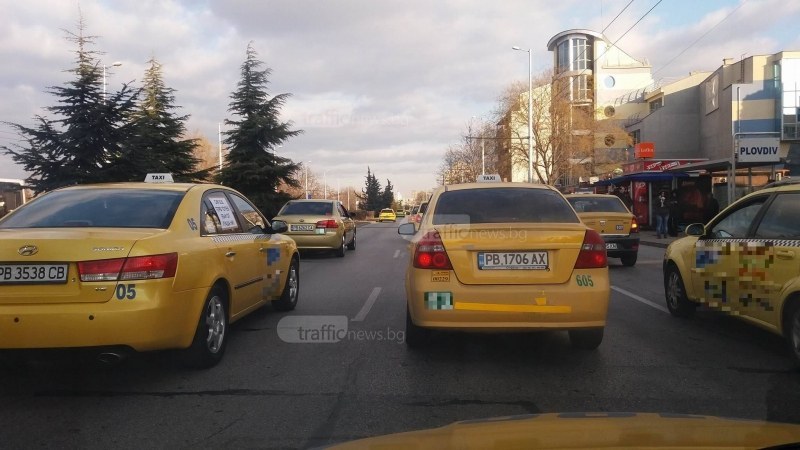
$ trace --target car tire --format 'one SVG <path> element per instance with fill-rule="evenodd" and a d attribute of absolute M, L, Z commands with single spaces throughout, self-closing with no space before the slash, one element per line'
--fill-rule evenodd
<path fill-rule="evenodd" d="M 337 257 L 344 257 L 346 252 L 344 251 L 346 250 L 345 241 L 346 238 L 344 234 L 343 234 L 340 245 L 334 252 Z"/>
<path fill-rule="evenodd" d="M 784 325 L 784 334 L 790 351 L 796 366 L 800 369 L 800 301 L 795 301 L 788 305 Z"/>
<path fill-rule="evenodd" d="M 356 250 L 356 236 L 357 234 L 355 230 L 354 229 L 352 241 L 347 245 L 347 248 L 352 251 Z"/>
<path fill-rule="evenodd" d="M 631 267 L 635 265 L 638 257 L 638 253 L 633 253 L 635 254 L 631 254 L 625 255 L 620 258 L 623 265 L 627 267 Z"/>
<path fill-rule="evenodd" d="M 295 256 L 291 262 L 287 272 L 287 278 L 280 298 L 272 301 L 273 308 L 278 311 L 290 311 L 295 309 L 298 300 L 300 287 L 299 266 L 299 261 Z"/>
<path fill-rule="evenodd" d="M 209 293 L 204 303 L 192 343 L 188 349 L 184 350 L 183 361 L 186 366 L 199 369 L 212 367 L 218 363 L 223 357 L 227 343 L 228 322 L 227 309 L 227 296 L 225 290 L 219 286 L 214 286 Z"/>
<path fill-rule="evenodd" d="M 696 303 L 690 301 L 687 296 L 685 287 L 679 270 L 675 265 L 670 264 L 665 271 L 664 276 L 664 283 L 665 295 L 668 311 L 675 317 L 687 318 L 693 315 L 697 306 Z"/>
<path fill-rule="evenodd" d="M 595 350 L 602 342 L 604 334 L 604 327 L 593 328 L 569 330 L 570 343 L 573 347 L 584 350 Z"/>
<path fill-rule="evenodd" d="M 406 313 L 405 344 L 408 348 L 417 349 L 426 346 L 430 340 L 431 330 L 415 325 L 407 308 Z"/>

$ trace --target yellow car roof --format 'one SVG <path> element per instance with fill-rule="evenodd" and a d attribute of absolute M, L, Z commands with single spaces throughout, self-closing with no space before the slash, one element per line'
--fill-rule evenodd
<path fill-rule="evenodd" d="M 156 183 L 134 182 L 121 182 L 119 183 L 110 183 L 92 184 L 68 186 L 60 188 L 58 190 L 78 190 L 104 188 L 127 189 L 147 189 L 156 190 L 179 191 L 187 191 L 192 188 L 198 186 L 204 186 L 220 188 L 227 188 L 219 185 L 196 183 Z"/>
<path fill-rule="evenodd" d="M 441 186 L 433 193 L 435 194 L 441 192 L 462 190 L 477 189 L 510 188 L 525 188 L 558 191 L 553 187 L 548 185 L 516 182 L 475 182 L 473 183 L 467 183 Z"/>

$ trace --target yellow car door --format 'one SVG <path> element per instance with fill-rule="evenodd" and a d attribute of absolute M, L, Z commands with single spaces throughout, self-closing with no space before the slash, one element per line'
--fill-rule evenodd
<path fill-rule="evenodd" d="M 753 238 L 741 262 L 739 301 L 752 303 L 753 307 L 749 311 L 749 316 L 763 325 L 771 328 L 780 329 L 780 315 L 782 308 L 781 302 L 790 283 L 794 282 L 800 275 L 800 191 L 778 193 L 768 205 L 754 233 Z"/>
<path fill-rule="evenodd" d="M 205 194 L 202 203 L 201 216 L 203 220 L 204 235 L 211 239 L 225 263 L 225 273 L 231 284 L 231 295 L 229 307 L 231 318 L 249 310 L 262 299 L 262 289 L 265 277 L 262 263 L 262 255 L 256 242 L 259 235 L 246 232 L 243 228 L 237 213 L 227 195 L 221 190 L 214 190 Z"/>
<path fill-rule="evenodd" d="M 288 241 L 274 238 L 265 232 L 268 228 L 266 220 L 257 209 L 249 201 L 235 193 L 228 193 L 233 203 L 239 213 L 240 219 L 244 225 L 245 231 L 255 235 L 253 245 L 256 252 L 253 264 L 256 276 L 263 279 L 259 285 L 261 289 L 259 300 L 270 301 L 276 299 L 281 293 L 282 277 L 288 267 L 289 261 L 286 257 L 292 254 L 287 249 Z"/>
<path fill-rule="evenodd" d="M 742 266 L 742 259 L 748 257 L 748 238 L 755 220 L 769 195 L 754 197 L 735 205 L 727 210 L 712 223 L 708 227 L 705 235 L 698 239 L 695 246 L 695 264 L 692 270 L 692 281 L 693 289 L 700 301 L 713 308 L 737 314 L 747 315 L 753 307 L 752 302 L 739 302 L 739 271 Z"/>

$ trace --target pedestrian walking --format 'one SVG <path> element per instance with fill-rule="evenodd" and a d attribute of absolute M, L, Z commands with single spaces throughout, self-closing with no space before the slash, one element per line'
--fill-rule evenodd
<path fill-rule="evenodd" d="M 655 201 L 654 210 L 656 217 L 656 230 L 658 239 L 665 238 L 667 237 L 669 216 L 670 208 L 668 199 L 665 191 L 661 191 Z"/>

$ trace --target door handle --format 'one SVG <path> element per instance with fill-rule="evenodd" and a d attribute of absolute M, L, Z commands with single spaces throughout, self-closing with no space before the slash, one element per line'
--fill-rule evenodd
<path fill-rule="evenodd" d="M 258 251 L 263 253 L 268 251 L 268 248 L 260 247 Z"/>
<path fill-rule="evenodd" d="M 226 252 L 225 256 L 227 257 L 231 257 L 237 254 L 235 253 L 237 252 L 231 251 L 227 251 L 229 252 Z"/>
<path fill-rule="evenodd" d="M 777 256 L 782 259 L 792 259 L 796 256 L 794 251 L 786 250 L 778 250 L 776 253 Z"/>

